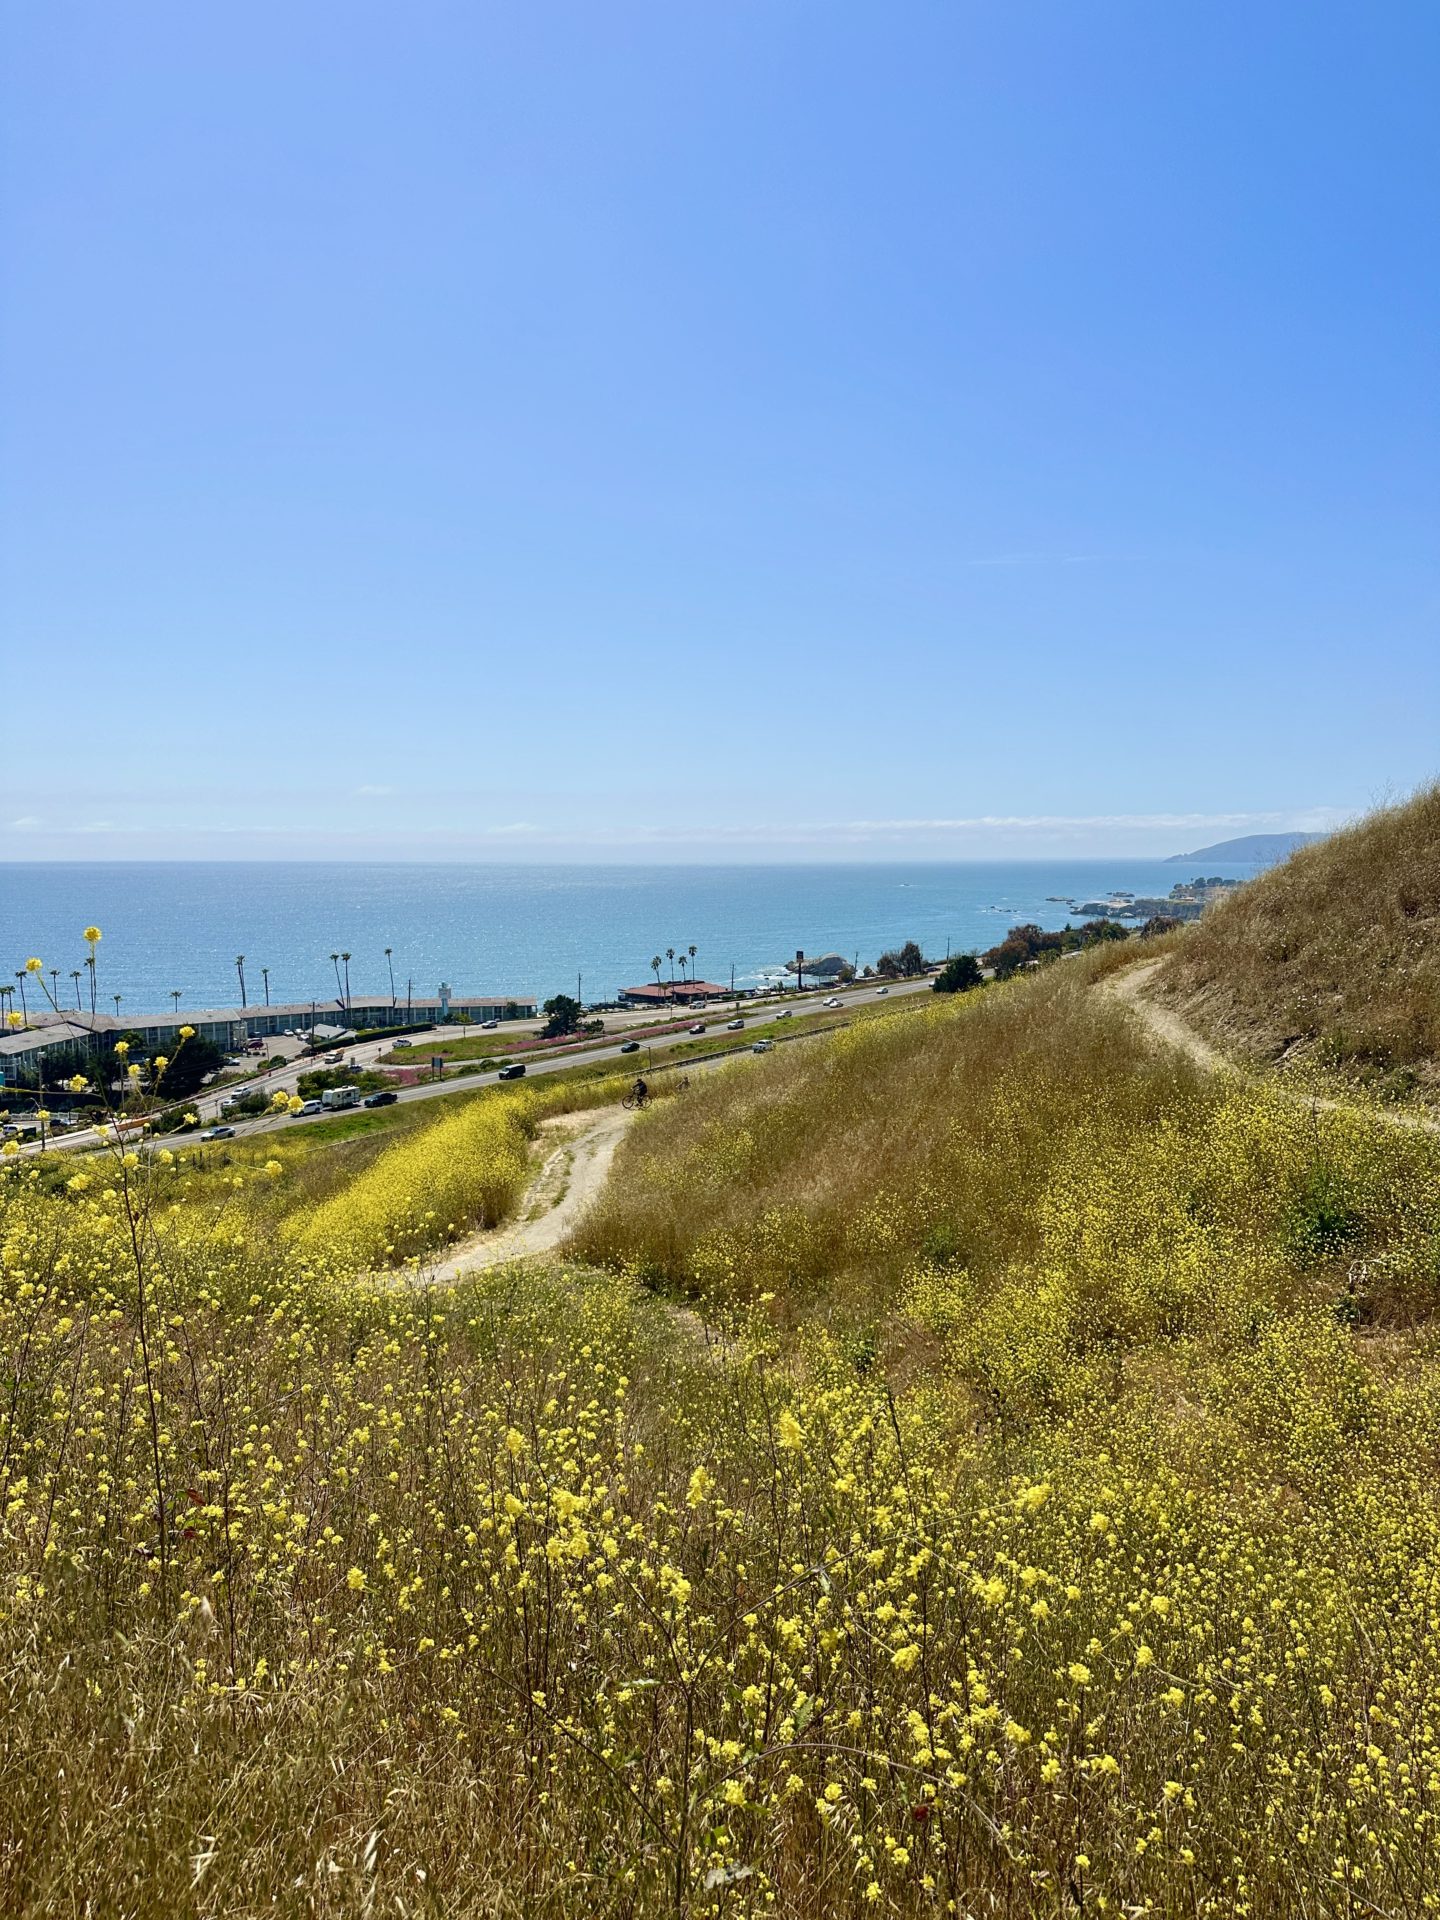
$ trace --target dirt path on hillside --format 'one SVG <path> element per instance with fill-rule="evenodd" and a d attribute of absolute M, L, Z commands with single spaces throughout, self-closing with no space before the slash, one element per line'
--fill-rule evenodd
<path fill-rule="evenodd" d="M 568 1235 L 587 1206 L 604 1186 L 617 1147 L 633 1115 L 620 1107 L 565 1117 L 544 1124 L 541 1136 L 551 1143 L 511 1222 L 474 1235 L 448 1249 L 435 1265 L 421 1265 L 420 1278 L 429 1282 L 446 1282 L 470 1272 L 553 1251 Z"/>
<path fill-rule="evenodd" d="M 1114 975 L 1103 983 L 1104 990 L 1131 1008 L 1157 1037 L 1186 1054 L 1204 1069 L 1213 1072 L 1224 1070 L 1240 1071 L 1174 1013 L 1147 998 L 1145 991 L 1162 962 L 1153 960 Z"/>
<path fill-rule="evenodd" d="M 1440 1133 L 1440 1122 L 1416 1112 L 1365 1105 L 1333 1096 L 1320 1095 L 1289 1088 L 1272 1077 L 1252 1073 L 1218 1052 L 1174 1011 L 1157 1004 L 1145 992 L 1162 963 L 1152 960 L 1116 974 L 1102 983 L 1102 989 L 1131 1009 L 1159 1040 L 1181 1051 L 1208 1072 L 1227 1071 L 1253 1084 L 1263 1084 L 1284 1098 L 1314 1109 L 1365 1114 L 1384 1124 L 1426 1133 Z"/>

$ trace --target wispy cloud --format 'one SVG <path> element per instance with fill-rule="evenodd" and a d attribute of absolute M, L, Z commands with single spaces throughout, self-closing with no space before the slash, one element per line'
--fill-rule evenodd
<path fill-rule="evenodd" d="M 38 817 L 30 815 L 23 815 L 9 822 L 9 827 L 13 830 L 25 831 L 40 828 L 43 824 L 42 820 Z"/>
<path fill-rule="evenodd" d="M 1059 813 L 998 813 L 730 823 L 632 821 L 541 824 L 520 820 L 481 827 L 454 825 L 417 827 L 390 821 L 370 827 L 321 828 L 216 826 L 163 830 L 98 822 L 27 832 L 12 844 L 15 857 L 78 857 L 88 836 L 105 840 L 104 858 L 392 859 L 455 860 L 529 858 L 588 859 L 679 858 L 1011 858 L 1173 853 L 1238 834 L 1272 831 L 1329 831 L 1355 817 L 1353 811 L 1318 803 L 1285 809 Z"/>
<path fill-rule="evenodd" d="M 355 789 L 357 797 L 389 797 L 395 792 L 392 786 L 381 784 L 362 784 Z"/>

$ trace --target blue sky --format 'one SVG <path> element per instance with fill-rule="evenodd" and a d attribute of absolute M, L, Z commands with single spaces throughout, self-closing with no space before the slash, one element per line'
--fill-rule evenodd
<path fill-rule="evenodd" d="M 1238 831 L 1328 824 L 1439 771 L 1440 248 L 1434 243 L 1440 15 L 1435 6 L 944 0 L 654 0 L 213 5 L 3 0 L 0 144 L 0 857 L 804 858 L 1171 851 Z"/>

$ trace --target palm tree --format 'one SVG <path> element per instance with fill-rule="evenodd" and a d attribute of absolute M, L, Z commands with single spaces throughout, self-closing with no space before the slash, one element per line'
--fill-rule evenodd
<path fill-rule="evenodd" d="M 351 956 L 350 952 L 342 952 L 341 957 L 344 967 L 344 999 L 347 1016 L 350 1008 L 350 992 L 348 968 Z"/>
<path fill-rule="evenodd" d="M 683 952 L 679 957 L 678 963 L 680 968 L 682 987 L 685 983 L 687 961 Z"/>
<path fill-rule="evenodd" d="M 93 952 L 86 959 L 85 965 L 90 975 L 90 984 L 89 993 L 91 1005 L 92 1021 L 96 1014 L 97 987 L 96 956 Z"/>
<path fill-rule="evenodd" d="M 75 984 L 77 1007 L 77 1012 L 82 1010 L 80 991 L 81 969 L 76 969 L 72 971 L 70 976 Z"/>
<path fill-rule="evenodd" d="M 673 946 L 666 949 L 666 956 L 670 963 L 670 972 L 671 998 L 674 999 L 674 970 L 675 950 Z"/>
<path fill-rule="evenodd" d="M 658 954 L 653 956 L 650 965 L 655 974 L 657 987 L 658 990 L 660 983 L 660 977 L 662 965 L 662 957 Z"/>
<path fill-rule="evenodd" d="M 112 996 L 115 1004 L 117 1020 L 118 1020 L 122 996 L 118 991 Z"/>
<path fill-rule="evenodd" d="M 338 964 L 340 956 L 338 951 L 332 951 L 330 957 L 335 968 L 337 983 L 337 997 L 343 993 Z"/>
<path fill-rule="evenodd" d="M 16 970 L 16 978 L 19 983 L 23 1014 L 26 1026 L 28 1027 L 28 1007 L 25 994 L 25 969 Z"/>
<path fill-rule="evenodd" d="M 170 990 L 170 996 L 174 1005 L 174 1011 L 178 1017 L 178 1008 L 180 999 L 182 996 L 182 990 Z"/>
<path fill-rule="evenodd" d="M 240 987 L 240 1003 L 242 1007 L 247 1004 L 245 982 L 243 969 L 245 956 L 241 954 L 236 957 L 235 963 Z"/>
<path fill-rule="evenodd" d="M 688 948 L 688 953 L 690 961 L 690 971 L 692 986 L 698 976 L 695 965 L 695 960 L 697 949 L 695 944 L 691 943 Z"/>
<path fill-rule="evenodd" d="M 392 1007 L 396 1004 L 396 994 L 393 969 L 392 948 L 387 946 L 384 950 L 388 968 L 392 1000 Z"/>
<path fill-rule="evenodd" d="M 262 975 L 264 986 L 265 1005 L 268 1007 L 270 1003 L 268 980 L 269 968 L 266 966 L 262 968 Z"/>
<path fill-rule="evenodd" d="M 50 996 L 52 1005 L 57 1013 L 59 1012 L 58 989 L 59 969 L 51 968 L 52 988 Z"/>

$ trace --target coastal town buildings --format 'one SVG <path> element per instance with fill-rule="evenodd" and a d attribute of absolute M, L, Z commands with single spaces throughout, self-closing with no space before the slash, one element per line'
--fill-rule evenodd
<path fill-rule="evenodd" d="M 304 1002 L 126 1015 L 45 1012 L 33 1015 L 21 1030 L 0 1035 L 0 1085 L 33 1087 L 94 1057 L 96 1049 L 108 1054 L 124 1035 L 150 1049 L 174 1051 L 183 1026 L 228 1052 L 254 1039 L 293 1033 L 319 1042 L 334 1041 L 364 1029 L 528 1019 L 536 1016 L 536 1002 L 533 996 L 459 993 L 444 985 L 434 996 L 334 998 Z"/>

